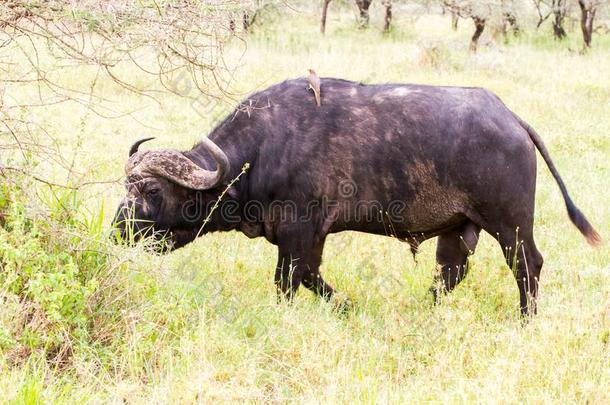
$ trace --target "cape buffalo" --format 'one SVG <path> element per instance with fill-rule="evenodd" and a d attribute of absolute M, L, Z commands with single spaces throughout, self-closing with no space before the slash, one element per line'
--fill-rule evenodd
<path fill-rule="evenodd" d="M 204 232 L 238 230 L 250 237 L 263 236 L 279 248 L 275 280 L 279 297 L 291 298 L 300 284 L 329 300 L 334 291 L 318 273 L 327 234 L 350 230 L 396 237 L 409 243 L 414 252 L 421 241 L 438 236 L 435 294 L 452 290 L 466 276 L 467 257 L 474 252 L 481 228 L 498 240 L 509 266 L 513 268 L 520 293 L 521 314 L 535 313 L 539 277 L 543 259 L 533 239 L 534 204 L 536 181 L 536 148 L 540 152 L 562 193 L 570 219 L 591 245 L 601 244 L 601 238 L 573 202 L 538 133 L 506 107 L 498 97 L 486 89 L 402 84 L 371 85 L 331 78 L 321 78 L 321 106 L 317 106 L 305 78 L 285 81 L 249 96 L 203 140 L 187 152 L 172 150 L 137 151 L 142 139 L 132 146 L 125 169 L 127 194 L 116 214 L 115 225 L 124 235 L 130 226 L 137 235 L 150 234 L 165 237 L 174 249 L 185 245 Z"/>

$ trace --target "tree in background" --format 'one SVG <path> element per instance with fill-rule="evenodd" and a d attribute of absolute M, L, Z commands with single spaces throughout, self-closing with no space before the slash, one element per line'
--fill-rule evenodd
<path fill-rule="evenodd" d="M 452 29 L 457 32 L 459 20 L 459 15 L 457 12 L 453 11 L 451 11 L 452 24 Z"/>
<path fill-rule="evenodd" d="M 553 34 L 556 40 L 561 40 L 567 36 L 566 32 L 563 26 L 566 17 L 568 13 L 568 0 L 531 0 L 536 10 L 538 17 L 536 28 L 539 28 L 545 20 L 546 21 L 553 14 L 553 20 L 552 24 L 553 28 Z"/>
<path fill-rule="evenodd" d="M 358 9 L 358 24 L 359 28 L 368 28 L 370 21 L 370 15 L 369 10 L 373 0 L 354 0 Z M 392 19 L 392 0 L 381 0 L 381 4 L 384 8 L 384 19 L 383 32 L 386 33 L 390 31 Z M 320 31 L 323 35 L 325 33 L 328 10 L 329 5 L 332 0 L 323 0 L 320 23 Z"/>
<path fill-rule="evenodd" d="M 385 8 L 385 12 L 384 23 L 383 32 L 387 33 L 388 32 L 390 31 L 391 22 L 392 18 L 392 0 L 382 0 L 382 4 Z"/>
<path fill-rule="evenodd" d="M 601 6 L 602 0 L 577 0 L 581 11 L 581 17 L 580 21 L 585 49 L 590 47 L 592 39 L 593 27 L 594 20 L 598 9 Z"/>
<path fill-rule="evenodd" d="M 537 12 L 538 20 L 536 26 L 536 30 L 541 26 L 543 22 L 547 20 L 552 13 L 552 9 L 548 6 L 548 2 L 543 0 L 531 0 Z"/>
<path fill-rule="evenodd" d="M 448 8 L 447 3 L 450 3 L 447 1 L 441 1 L 440 4 L 442 15 L 445 15 L 448 10 L 451 16 L 451 26 L 454 31 L 457 31 L 458 27 L 459 19 L 459 14 L 452 8 Z"/>
<path fill-rule="evenodd" d="M 473 20 L 475 27 L 475 31 L 471 39 L 469 50 L 476 53 L 478 45 L 478 41 L 484 30 L 486 22 L 485 18 L 475 15 L 470 16 Z"/>
<path fill-rule="evenodd" d="M 320 29 L 321 33 L 324 34 L 325 32 L 327 16 L 327 11 L 331 0 L 324 0 L 322 8 L 321 22 Z"/>
<path fill-rule="evenodd" d="M 446 10 L 449 10 L 452 15 L 456 15 L 460 18 L 467 19 L 472 19 L 475 27 L 475 30 L 471 38 L 469 48 L 471 52 L 476 52 L 478 46 L 478 42 L 486 27 L 487 20 L 491 18 L 494 10 L 498 10 L 502 8 L 502 0 L 483 0 L 479 1 L 473 0 L 443 0 L 442 4 Z M 455 28 L 457 28 L 457 22 L 455 22 Z"/>
<path fill-rule="evenodd" d="M 369 23 L 369 8 L 372 2 L 372 0 L 355 0 L 355 2 L 358 8 L 359 12 L 359 24 L 360 28 L 364 28 L 368 27 Z"/>
<path fill-rule="evenodd" d="M 514 9 L 516 1 L 512 0 L 501 0 L 500 5 L 502 9 L 502 25 L 501 30 L 504 36 L 506 36 L 510 28 L 514 35 L 518 35 L 520 32 L 520 28 L 518 23 L 516 14 Z"/>
<path fill-rule="evenodd" d="M 554 16 L 553 23 L 553 31 L 555 39 L 561 40 L 567 36 L 566 32 L 563 26 L 563 24 L 568 12 L 568 4 L 567 0 L 551 0 L 551 9 Z"/>
<path fill-rule="evenodd" d="M 43 170 L 36 161 L 60 161 L 71 186 L 76 188 L 89 181 L 88 171 L 76 171 L 62 155 L 53 136 L 29 117 L 51 105 L 66 104 L 81 105 L 100 117 L 109 119 L 132 114 L 116 110 L 114 101 L 101 96 L 98 78 L 107 78 L 120 90 L 140 95 L 160 106 L 165 95 L 172 94 L 197 102 L 204 100 L 233 100 L 234 96 L 226 91 L 232 79 L 233 69 L 223 57 L 224 46 L 231 41 L 245 42 L 244 31 L 236 32 L 236 21 L 243 15 L 254 16 L 264 5 L 277 0 L 225 0 L 221 6 L 207 6 L 201 3 L 171 1 L 160 3 L 126 2 L 122 0 L 82 0 L 78 2 L 67 0 L 46 1 L 13 0 L 0 2 L 0 155 L 14 154 L 17 158 L 8 167 L 6 161 L 0 162 L 0 183 L 10 180 L 15 173 L 22 173 L 39 182 L 48 184 Z M 69 80 L 76 65 L 95 68 L 88 93 L 74 89 Z M 32 86 L 37 87 L 38 99 L 17 98 L 13 96 Z M 135 61 L 130 72 L 120 68 L 121 63 L 128 60 Z M 152 56 L 150 64 L 140 63 L 143 53 Z"/>

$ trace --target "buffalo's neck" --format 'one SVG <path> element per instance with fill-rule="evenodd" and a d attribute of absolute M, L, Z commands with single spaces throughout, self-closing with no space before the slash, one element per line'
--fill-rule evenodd
<path fill-rule="evenodd" d="M 199 232 L 205 218 L 201 219 L 194 233 L 189 234 L 193 239 L 204 233 L 219 231 L 240 230 L 250 237 L 261 236 L 260 223 L 242 220 L 241 208 L 245 206 L 251 197 L 248 185 L 252 174 L 256 172 L 259 150 L 269 131 L 268 125 L 260 114 L 265 109 L 250 114 L 243 112 L 239 107 L 213 130 L 208 137 L 226 154 L 230 164 L 230 170 L 223 184 L 210 194 L 217 196 L 224 192 L 220 204 L 212 213 L 207 223 L 203 226 L 203 230 Z M 204 145 L 198 144 L 184 155 L 200 166 L 208 170 L 216 170 L 216 164 L 207 151 Z M 245 164 L 249 164 L 249 168 L 242 173 Z M 209 206 L 204 209 L 200 212 L 209 212 Z M 226 187 L 232 182 L 230 193 Z M 228 211 L 225 204 L 233 204 Z M 230 211 L 232 215 L 225 215 Z"/>

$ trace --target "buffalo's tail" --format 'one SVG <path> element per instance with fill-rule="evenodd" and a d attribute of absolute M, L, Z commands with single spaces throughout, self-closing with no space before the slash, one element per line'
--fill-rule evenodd
<path fill-rule="evenodd" d="M 515 114 L 514 114 L 522 127 L 526 130 L 534 144 L 542 156 L 559 187 L 563 196 L 569 217 L 572 222 L 585 237 L 589 244 L 596 247 L 602 245 L 602 238 L 589 222 L 582 212 L 576 206 L 570 197 L 566 187 L 555 166 L 541 138 L 534 129 Z"/>

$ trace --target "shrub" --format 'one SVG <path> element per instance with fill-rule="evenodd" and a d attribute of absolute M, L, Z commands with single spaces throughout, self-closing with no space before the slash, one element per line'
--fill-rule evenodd
<path fill-rule="evenodd" d="M 57 362 L 65 362 L 77 344 L 90 342 L 90 319 L 92 308 L 92 299 L 98 286 L 99 268 L 106 266 L 106 256 L 101 253 L 93 253 L 100 238 L 88 238 L 95 229 L 83 229 L 85 224 L 65 216 L 70 210 L 59 204 L 64 214 L 61 219 L 65 228 L 61 233 L 54 230 L 54 217 L 59 219 L 57 210 L 46 217 L 36 219 L 29 217 L 23 204 L 16 202 L 20 193 L 16 188 L 10 190 L 5 184 L 0 201 L 4 219 L 0 232 L 0 294 L 5 308 L 13 319 L 0 323 L 0 348 L 11 353 L 14 361 L 35 350 L 43 350 L 47 356 Z"/>

